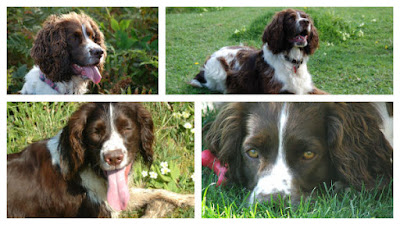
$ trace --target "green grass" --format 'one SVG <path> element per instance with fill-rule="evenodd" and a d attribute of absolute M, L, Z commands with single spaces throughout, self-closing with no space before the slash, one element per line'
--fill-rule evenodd
<path fill-rule="evenodd" d="M 209 168 L 203 168 L 202 175 L 202 217 L 205 218 L 393 218 L 393 192 L 391 186 L 387 187 L 382 190 L 376 189 L 369 191 L 364 190 L 359 191 L 352 188 L 349 189 L 336 191 L 331 188 L 324 186 L 319 187 L 318 193 L 314 193 L 311 198 L 304 199 L 297 205 L 292 205 L 289 200 L 278 201 L 273 204 L 269 203 L 258 203 L 252 206 L 248 205 L 247 200 L 251 191 L 244 188 L 236 186 L 216 187 L 215 185 L 217 178 Z"/>
<path fill-rule="evenodd" d="M 393 218 L 393 194 L 392 185 L 382 189 L 376 189 L 368 191 L 364 189 L 360 191 L 353 188 L 335 190 L 324 185 L 316 189 L 311 198 L 306 199 L 302 199 L 298 205 L 292 205 L 288 199 L 274 204 L 268 203 L 263 203 L 252 206 L 248 205 L 247 200 L 250 194 L 250 190 L 240 186 L 231 184 L 224 186 L 216 187 L 218 177 L 208 168 L 202 168 L 202 217 L 205 218 Z M 208 129 L 208 125 L 214 120 L 217 114 L 216 110 L 206 109 L 202 116 L 203 134 L 204 138 Z M 203 141 L 203 149 L 207 149 L 207 145 Z"/>
<path fill-rule="evenodd" d="M 332 94 L 393 94 L 393 8 L 360 8 L 356 7 L 346 8 L 299 8 L 311 15 L 319 32 L 320 40 L 320 47 L 309 60 L 308 67 L 316 86 Z M 261 37 L 264 28 L 270 21 L 275 12 L 282 10 L 283 8 L 239 8 L 167 8 L 166 23 L 166 83 L 170 84 L 166 88 L 167 94 L 189 94 L 212 93 L 205 89 L 194 88 L 187 84 L 198 72 L 207 57 L 223 46 L 244 44 L 260 48 L 262 44 Z"/>
<path fill-rule="evenodd" d="M 136 186 L 150 188 L 163 188 L 174 192 L 187 194 L 194 193 L 194 183 L 191 177 L 194 172 L 194 135 L 191 129 L 185 128 L 186 123 L 194 125 L 194 103 L 153 103 L 147 102 L 142 104 L 152 113 L 155 130 L 154 156 L 154 162 L 151 168 L 147 168 L 141 160 L 135 163 L 131 179 Z M 30 144 L 37 141 L 54 136 L 66 123 L 69 117 L 82 103 L 67 103 L 59 102 L 55 103 L 41 102 L 34 103 L 8 103 L 7 112 L 7 154 L 18 152 Z M 178 209 L 170 216 L 178 218 L 194 218 L 194 208 L 186 208 L 184 209 Z M 160 172 L 160 162 L 168 162 L 168 167 L 172 172 L 162 176 Z M 144 170 L 149 172 L 153 171 L 158 173 L 158 179 L 152 179 L 141 174 Z M 129 212 L 129 215 L 135 217 L 140 216 L 140 211 L 135 212 Z"/>

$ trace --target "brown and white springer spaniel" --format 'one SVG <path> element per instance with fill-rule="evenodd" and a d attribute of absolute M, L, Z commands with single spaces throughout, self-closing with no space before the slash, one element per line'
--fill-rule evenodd
<path fill-rule="evenodd" d="M 298 94 L 327 94 L 313 85 L 311 74 L 307 70 L 307 62 L 318 46 L 319 40 L 317 31 L 309 15 L 299 10 L 289 9 L 276 13 L 271 22 L 265 29 L 262 37 L 263 45 L 261 50 L 246 46 L 230 46 L 224 47 L 212 54 L 206 61 L 201 70 L 191 82 L 190 84 L 195 87 L 206 87 L 211 90 L 223 93 L 250 94 L 281 94 L 285 93 Z"/>
<path fill-rule="evenodd" d="M 55 137 L 32 144 L 19 153 L 7 155 L 7 217 L 106 217 L 117 216 L 119 211 L 137 209 L 147 207 L 145 217 L 160 216 L 166 216 L 160 211 L 167 211 L 164 206 L 194 206 L 194 195 L 183 195 L 159 189 L 153 189 L 129 188 L 128 179 L 135 160 L 139 154 L 147 164 L 151 164 L 153 159 L 153 123 L 151 115 L 140 103 L 89 103 L 83 105 L 73 114 L 65 127 Z"/>
<path fill-rule="evenodd" d="M 87 86 L 90 80 L 97 84 L 101 81 L 101 74 L 106 56 L 106 47 L 104 41 L 104 37 L 97 24 L 88 15 L 71 13 L 58 16 L 54 15 L 49 16 L 44 23 L 42 29 L 38 32 L 31 51 L 31 55 L 36 65 L 25 77 L 25 83 L 20 93 L 23 94 L 83 94 L 87 92 Z"/>
<path fill-rule="evenodd" d="M 232 103 L 224 106 L 211 126 L 206 138 L 206 144 L 212 153 L 216 155 L 223 165 L 228 164 L 227 177 L 228 181 L 244 185 L 250 189 L 252 193 L 249 198 L 250 203 L 266 201 L 289 195 L 294 203 L 298 202 L 302 195 L 307 196 L 317 187 L 325 181 L 328 185 L 336 181 L 361 189 L 363 184 L 368 189 L 375 188 L 382 177 L 382 186 L 389 183 L 393 176 L 392 158 L 393 154 L 392 143 L 392 104 L 378 103 Z"/>

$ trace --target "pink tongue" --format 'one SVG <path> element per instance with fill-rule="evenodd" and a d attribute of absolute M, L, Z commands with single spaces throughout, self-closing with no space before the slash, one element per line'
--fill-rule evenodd
<path fill-rule="evenodd" d="M 81 75 L 86 77 L 93 81 L 95 84 L 99 83 L 101 79 L 101 75 L 97 67 L 95 66 L 87 66 L 83 67 L 80 68 L 82 68 Z"/>
<path fill-rule="evenodd" d="M 129 192 L 127 176 L 129 172 L 131 165 L 129 165 L 125 167 L 125 168 L 117 170 L 109 171 L 106 172 L 108 183 L 107 200 L 109 204 L 114 210 L 119 211 L 126 209 L 127 206 L 129 201 L 129 196 L 130 198 Z"/>
<path fill-rule="evenodd" d="M 305 42 L 307 37 L 307 35 L 305 36 L 299 35 L 297 36 L 290 41 L 294 42 Z"/>

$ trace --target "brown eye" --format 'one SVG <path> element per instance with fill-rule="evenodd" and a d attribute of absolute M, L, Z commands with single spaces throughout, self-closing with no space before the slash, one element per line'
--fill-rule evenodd
<path fill-rule="evenodd" d="M 92 132 L 93 134 L 101 136 L 103 132 L 102 129 L 98 128 L 95 128 Z"/>
<path fill-rule="evenodd" d="M 310 151 L 305 151 L 307 152 L 304 152 L 302 157 L 303 157 L 304 160 L 310 160 L 314 158 L 316 154 L 314 152 Z"/>
<path fill-rule="evenodd" d="M 131 132 L 133 129 L 132 127 L 124 127 L 122 130 L 122 131 L 124 134 L 127 133 Z"/>
<path fill-rule="evenodd" d="M 86 30 L 86 33 L 88 38 L 93 40 L 94 36 L 93 32 L 90 30 Z"/>
<path fill-rule="evenodd" d="M 91 141 L 94 143 L 95 143 L 99 142 L 102 138 L 104 134 L 104 130 L 102 129 L 95 128 L 93 129 L 88 133 Z"/>
<path fill-rule="evenodd" d="M 249 150 L 246 152 L 249 157 L 254 158 L 258 158 L 259 156 L 258 151 L 257 151 L 253 149 Z"/>

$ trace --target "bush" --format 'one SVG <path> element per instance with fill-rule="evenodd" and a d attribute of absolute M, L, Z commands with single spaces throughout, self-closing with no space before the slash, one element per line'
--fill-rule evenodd
<path fill-rule="evenodd" d="M 320 39 L 326 42 L 343 42 L 349 39 L 356 39 L 360 37 L 359 33 L 359 25 L 354 22 L 345 20 L 341 17 L 335 14 L 334 10 L 330 10 L 322 11 L 317 9 L 309 8 L 304 8 L 300 10 L 302 10 L 309 14 L 313 20 L 315 26 L 318 30 L 318 32 Z M 265 28 L 267 24 L 271 22 L 275 12 L 268 11 L 264 15 L 260 16 L 253 21 L 249 26 L 249 28 L 243 27 L 241 29 L 237 29 L 231 37 L 234 40 L 240 42 L 250 39 L 258 41 L 261 43 L 262 32 Z"/>
<path fill-rule="evenodd" d="M 89 15 L 99 24 L 100 28 L 104 34 L 107 48 L 108 56 L 106 60 L 105 70 L 102 74 L 103 78 L 99 85 L 91 84 L 89 93 L 96 94 L 119 94 L 158 93 L 158 8 L 135 8 L 131 7 L 111 8 L 85 8 L 79 7 L 65 8 L 43 7 L 39 8 L 23 7 L 9 7 L 7 10 L 7 73 L 8 77 L 7 82 L 7 93 L 15 93 L 21 89 L 24 81 L 23 79 L 25 75 L 33 65 L 33 61 L 29 54 L 35 35 L 41 27 L 41 25 L 48 16 L 52 14 L 63 14 L 73 11 L 78 13 L 82 12 Z"/>

